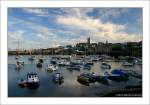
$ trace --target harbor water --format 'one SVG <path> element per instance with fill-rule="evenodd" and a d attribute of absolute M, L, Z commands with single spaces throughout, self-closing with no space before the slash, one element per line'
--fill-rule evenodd
<path fill-rule="evenodd" d="M 105 70 L 101 69 L 100 64 L 101 66 L 101 61 L 94 62 L 94 66 L 91 66 L 91 70 L 84 69 L 76 70 L 69 70 L 65 68 L 67 67 L 59 67 L 58 72 L 59 72 L 63 75 L 64 79 L 64 83 L 60 84 L 57 84 L 52 81 L 52 76 L 55 72 L 49 72 L 46 70 L 46 66 L 50 63 L 50 60 L 51 56 L 46 56 L 48 55 L 43 56 L 44 58 L 43 68 L 37 68 L 36 65 L 36 60 L 32 61 L 28 60 L 29 57 L 30 56 L 26 55 L 21 58 L 24 62 L 24 66 L 19 70 L 15 69 L 16 65 L 16 61 L 15 56 L 8 56 L 8 97 L 100 97 L 104 95 L 113 91 L 120 90 L 124 89 L 126 86 L 137 85 L 143 80 L 141 79 L 130 76 L 128 81 L 117 82 L 109 80 L 109 84 L 105 84 L 97 82 L 93 83 L 92 83 L 88 86 L 82 84 L 77 81 L 77 76 L 82 73 L 87 72 L 91 73 L 92 72 L 96 73 L 97 74 L 103 75 Z M 19 86 L 17 82 L 21 78 L 22 78 L 26 79 L 26 75 L 30 72 L 37 72 L 40 81 L 40 85 L 39 88 L 35 89 L 23 88 Z M 142 67 L 139 65 L 135 65 L 132 67 L 123 67 L 121 62 L 108 61 L 107 63 L 111 65 L 111 67 L 110 71 L 114 69 L 119 68 L 127 70 L 134 70 L 138 72 L 142 72 Z"/>

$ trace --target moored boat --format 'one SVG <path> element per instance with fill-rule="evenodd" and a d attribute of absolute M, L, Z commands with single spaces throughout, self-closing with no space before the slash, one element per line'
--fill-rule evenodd
<path fill-rule="evenodd" d="M 38 77 L 37 74 L 38 73 L 33 72 L 32 73 L 28 73 L 27 76 L 27 80 L 26 81 L 28 89 L 29 88 L 38 88 L 40 86 L 40 82 Z"/>
<path fill-rule="evenodd" d="M 57 60 L 55 59 L 50 59 L 50 63 L 54 65 L 58 64 L 57 63 Z"/>
<path fill-rule="evenodd" d="M 133 64 L 126 61 L 122 63 L 122 66 L 133 66 Z"/>
<path fill-rule="evenodd" d="M 17 61 L 16 64 L 16 69 L 20 69 L 24 66 L 24 62 L 22 61 Z"/>
<path fill-rule="evenodd" d="M 44 59 L 43 58 L 39 58 L 39 62 L 42 63 L 44 62 Z"/>
<path fill-rule="evenodd" d="M 78 82 L 85 85 L 89 86 L 90 80 L 89 82 L 89 78 L 82 76 L 78 76 L 77 79 Z"/>
<path fill-rule="evenodd" d="M 104 62 L 101 64 L 101 68 L 104 69 L 111 69 L 111 66 L 108 64 Z"/>
<path fill-rule="evenodd" d="M 19 61 L 18 59 L 17 64 L 24 65 L 24 61 Z"/>
<path fill-rule="evenodd" d="M 111 71 L 112 74 L 116 74 L 121 76 L 124 77 L 128 77 L 128 74 L 121 69 L 115 69 Z"/>
<path fill-rule="evenodd" d="M 56 63 L 60 66 L 70 66 L 71 63 L 68 61 L 64 60 L 60 60 Z"/>
<path fill-rule="evenodd" d="M 16 69 L 19 70 L 22 68 L 22 65 L 18 64 L 16 64 Z"/>
<path fill-rule="evenodd" d="M 119 82 L 123 81 L 127 81 L 128 79 L 128 75 L 120 69 L 115 69 L 110 72 L 111 73 L 105 72 L 104 74 L 106 77 L 107 78 L 113 81 Z"/>
<path fill-rule="evenodd" d="M 35 56 L 30 56 L 28 59 L 31 61 L 35 60 Z"/>
<path fill-rule="evenodd" d="M 83 64 L 82 67 L 84 69 L 90 70 L 91 69 L 91 65 L 90 65 L 86 63 L 87 64 Z"/>
<path fill-rule="evenodd" d="M 37 73 L 33 72 L 27 74 L 27 78 L 26 79 L 22 79 L 18 80 L 18 84 L 19 86 L 24 88 L 25 87 L 34 89 L 39 87 L 40 86 L 40 82 L 38 76 L 37 78 Z"/>
<path fill-rule="evenodd" d="M 78 81 L 88 83 L 92 83 L 96 82 L 95 78 L 95 74 L 93 73 L 83 73 L 79 75 L 78 74 L 77 79 Z"/>
<path fill-rule="evenodd" d="M 69 67 L 66 68 L 69 70 L 80 70 L 80 65 L 72 65 L 74 64 L 70 65 Z"/>
<path fill-rule="evenodd" d="M 48 70 L 46 71 L 57 71 L 58 70 L 58 66 L 50 64 L 48 64 L 46 69 Z"/>
<path fill-rule="evenodd" d="M 56 83 L 60 83 L 60 84 L 64 82 L 64 78 L 62 74 L 60 73 L 55 73 L 52 78 L 52 80 Z"/>
<path fill-rule="evenodd" d="M 91 61 L 87 61 L 86 64 L 91 65 L 95 64 Z"/>

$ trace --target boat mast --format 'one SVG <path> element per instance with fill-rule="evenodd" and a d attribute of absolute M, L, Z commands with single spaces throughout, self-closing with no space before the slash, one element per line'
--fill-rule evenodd
<path fill-rule="evenodd" d="M 19 39 L 17 42 L 16 54 L 16 56 L 19 56 Z"/>

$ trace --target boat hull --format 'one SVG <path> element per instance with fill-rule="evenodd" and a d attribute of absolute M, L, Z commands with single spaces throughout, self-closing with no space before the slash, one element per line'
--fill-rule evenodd
<path fill-rule="evenodd" d="M 38 62 L 37 67 L 41 68 L 42 66 L 43 65 L 39 63 Z"/>
<path fill-rule="evenodd" d="M 39 88 L 40 84 L 39 82 L 27 82 L 26 85 L 27 83 L 27 87 L 32 89 Z"/>
<path fill-rule="evenodd" d="M 127 77 L 119 76 L 110 76 L 107 78 L 113 81 L 119 82 L 123 81 L 127 81 L 129 79 Z"/>

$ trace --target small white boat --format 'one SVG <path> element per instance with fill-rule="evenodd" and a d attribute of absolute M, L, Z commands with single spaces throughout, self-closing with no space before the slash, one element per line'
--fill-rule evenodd
<path fill-rule="evenodd" d="M 69 61 L 61 60 L 60 60 L 56 63 L 60 66 L 69 66 L 70 64 L 70 62 Z"/>
<path fill-rule="evenodd" d="M 16 69 L 20 69 L 24 66 L 24 62 L 22 61 L 17 61 L 16 64 Z"/>
<path fill-rule="evenodd" d="M 58 70 L 58 66 L 50 64 L 48 64 L 47 69 L 49 71 L 57 71 Z"/>
<path fill-rule="evenodd" d="M 108 64 L 103 62 L 101 65 L 101 68 L 104 69 L 111 69 L 111 66 Z"/>
<path fill-rule="evenodd" d="M 18 61 L 16 62 L 22 65 L 24 65 L 24 61 Z"/>
<path fill-rule="evenodd" d="M 133 64 L 126 61 L 122 63 L 122 66 L 133 66 Z"/>

